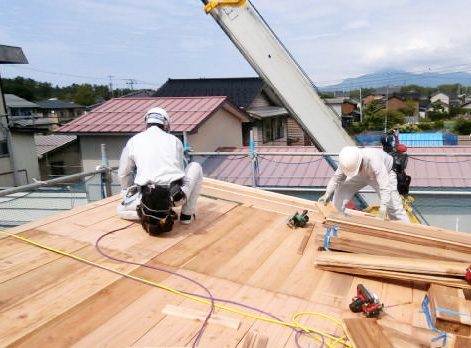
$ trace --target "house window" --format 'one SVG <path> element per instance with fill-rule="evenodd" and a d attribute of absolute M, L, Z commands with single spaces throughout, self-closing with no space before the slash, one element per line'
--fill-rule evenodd
<path fill-rule="evenodd" d="M 61 176 L 65 175 L 65 162 L 63 161 L 58 161 L 54 162 L 51 162 L 51 175 L 54 176 Z"/>
<path fill-rule="evenodd" d="M 282 118 L 267 118 L 263 120 L 263 141 L 265 142 L 272 141 L 278 139 L 284 138 L 285 120 Z"/>
<path fill-rule="evenodd" d="M 0 157 L 7 156 L 9 155 L 8 144 L 6 140 L 2 140 L 4 141 L 0 141 Z"/>

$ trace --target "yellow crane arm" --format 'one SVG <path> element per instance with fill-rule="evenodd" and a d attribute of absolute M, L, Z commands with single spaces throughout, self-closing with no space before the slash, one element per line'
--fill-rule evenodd
<path fill-rule="evenodd" d="M 205 12 L 207 13 L 211 12 L 214 8 L 218 7 L 231 6 L 247 6 L 247 1 L 245 0 L 221 0 L 219 1 L 211 1 L 206 4 L 205 8 Z"/>

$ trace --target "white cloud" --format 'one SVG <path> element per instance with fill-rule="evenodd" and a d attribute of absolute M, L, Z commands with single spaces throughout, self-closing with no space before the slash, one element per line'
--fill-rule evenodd
<path fill-rule="evenodd" d="M 356 20 L 354 21 L 349 22 L 343 27 L 346 29 L 358 29 L 365 28 L 370 26 L 370 24 L 368 20 Z"/>

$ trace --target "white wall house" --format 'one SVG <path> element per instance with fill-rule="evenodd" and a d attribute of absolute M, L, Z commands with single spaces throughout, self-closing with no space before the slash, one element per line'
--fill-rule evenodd
<path fill-rule="evenodd" d="M 107 157 L 111 166 L 118 166 L 121 153 L 128 139 L 139 132 L 145 129 L 144 115 L 146 111 L 153 107 L 162 107 L 168 112 L 171 120 L 171 132 L 183 140 L 183 132 L 187 132 L 189 146 L 194 151 L 213 151 L 222 146 L 242 146 L 242 124 L 249 121 L 247 115 L 241 110 L 235 106 L 225 97 L 190 97 L 174 98 L 159 97 L 155 98 L 118 98 L 112 99 L 88 113 L 74 120 L 57 130 L 58 134 L 75 134 L 79 139 L 83 171 L 94 170 L 101 162 L 101 144 L 106 144 Z"/>

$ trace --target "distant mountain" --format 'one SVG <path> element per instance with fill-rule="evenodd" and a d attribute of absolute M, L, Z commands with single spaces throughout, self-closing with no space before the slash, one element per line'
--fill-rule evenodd
<path fill-rule="evenodd" d="M 463 72 L 443 73 L 428 72 L 417 74 L 399 70 L 394 70 L 384 70 L 354 78 L 345 79 L 342 83 L 335 85 L 320 87 L 320 91 L 347 90 L 353 90 L 361 88 L 377 88 L 385 86 L 400 86 L 413 84 L 425 87 L 436 87 L 440 85 L 460 83 L 464 86 L 471 86 L 471 74 Z"/>

